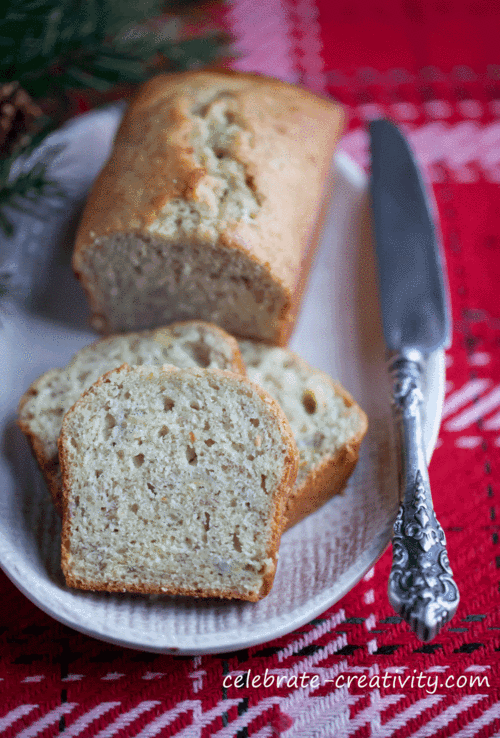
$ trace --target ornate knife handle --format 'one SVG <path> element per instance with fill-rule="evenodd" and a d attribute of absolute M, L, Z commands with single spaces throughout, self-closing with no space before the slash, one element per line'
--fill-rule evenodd
<path fill-rule="evenodd" d="M 397 434 L 399 484 L 402 502 L 394 527 L 393 550 L 393 561 L 388 590 L 389 600 L 395 611 L 403 617 L 421 640 L 430 641 L 435 637 L 443 625 L 451 619 L 455 613 L 459 602 L 459 594 L 449 563 L 444 532 L 437 520 L 433 508 L 422 433 L 421 406 L 423 401 L 422 382 L 424 359 L 419 351 L 411 351 L 404 355 L 398 354 L 391 358 L 389 368 L 392 381 L 393 413 Z"/>

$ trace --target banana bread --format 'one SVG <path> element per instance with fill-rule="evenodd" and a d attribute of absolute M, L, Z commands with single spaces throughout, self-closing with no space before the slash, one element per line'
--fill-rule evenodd
<path fill-rule="evenodd" d="M 58 442 L 63 478 L 62 568 L 69 586 L 84 589 L 231 598 L 255 601 L 269 593 L 275 573 L 286 499 L 297 474 L 298 454 L 286 417 L 275 401 L 266 392 L 235 373 L 206 369 L 179 369 L 171 367 L 124 366 L 103 375 L 66 414 Z"/>
<path fill-rule="evenodd" d="M 112 154 L 90 193 L 77 235 L 72 264 L 90 300 L 93 326 L 104 333 L 141 329 L 196 318 L 214 322 L 235 335 L 284 345 L 292 329 L 317 239 L 317 224 L 332 156 L 342 130 L 344 117 L 341 106 L 299 87 L 278 80 L 250 74 L 202 71 L 156 76 L 143 87 L 128 110 L 119 129 Z"/>

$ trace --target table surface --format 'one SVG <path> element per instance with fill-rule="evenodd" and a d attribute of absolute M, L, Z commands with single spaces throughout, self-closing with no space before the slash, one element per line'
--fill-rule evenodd
<path fill-rule="evenodd" d="M 225 737 L 402 736 L 500 736 L 500 593 L 499 509 L 500 481 L 500 236 L 500 60 L 498 50 L 500 15 L 493 2 L 402 2 L 372 3 L 319 0 L 234 0 L 224 17 L 242 53 L 233 66 L 276 76 L 341 100 L 351 116 L 341 148 L 366 169 L 368 162 L 367 120 L 384 114 L 403 126 L 432 182 L 440 215 L 453 311 L 453 342 L 447 353 L 447 390 L 442 427 L 430 468 L 436 511 L 447 536 L 450 558 L 462 595 L 455 620 L 430 644 L 422 645 L 390 609 L 386 594 L 391 552 L 387 552 L 349 594 L 317 619 L 293 633 L 265 645 L 218 656 L 178 657 L 141 653 L 108 645 L 70 630 L 38 610 L 0 572 L 0 734 L 7 736 L 140 736 Z M 233 684 L 239 673 L 244 686 Z"/>

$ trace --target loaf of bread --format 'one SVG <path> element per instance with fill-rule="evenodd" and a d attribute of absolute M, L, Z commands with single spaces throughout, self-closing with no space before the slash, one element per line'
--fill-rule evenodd
<path fill-rule="evenodd" d="M 50 491 L 57 509 L 62 512 L 62 487 L 57 444 L 63 417 L 86 389 L 105 373 L 126 363 L 133 365 L 161 365 L 168 363 L 182 368 L 197 367 L 222 369 L 244 374 L 245 370 L 236 340 L 220 328 L 200 321 L 173 324 L 165 328 L 103 339 L 81 349 L 65 368 L 49 370 L 33 383 L 20 400 L 18 424 L 27 437 Z"/>
<path fill-rule="evenodd" d="M 248 74 L 203 71 L 157 76 L 147 83 L 127 111 L 117 135 L 112 154 L 89 195 L 77 236 L 72 264 L 90 300 L 94 327 L 105 333 L 154 327 L 177 320 L 200 319 L 214 322 L 235 335 L 285 345 L 294 322 L 317 237 L 316 227 L 332 155 L 343 128 L 343 108 L 306 90 L 274 79 Z"/>
<path fill-rule="evenodd" d="M 267 346 L 246 340 L 239 343 L 249 379 L 266 389 L 281 406 L 287 417 L 296 441 L 300 456 L 299 469 L 295 486 L 287 501 L 285 529 L 289 528 L 319 508 L 334 495 L 342 491 L 358 460 L 360 444 L 367 431 L 367 417 L 346 390 L 324 373 L 313 368 L 290 350 Z"/>
<path fill-rule="evenodd" d="M 231 598 L 255 601 L 268 594 L 274 578 L 286 499 L 297 474 L 298 454 L 286 417 L 275 401 L 266 392 L 235 373 L 206 369 L 179 369 L 172 367 L 124 366 L 103 375 L 65 415 L 59 440 L 59 449 L 63 478 L 62 568 L 69 586 L 84 589 Z"/>

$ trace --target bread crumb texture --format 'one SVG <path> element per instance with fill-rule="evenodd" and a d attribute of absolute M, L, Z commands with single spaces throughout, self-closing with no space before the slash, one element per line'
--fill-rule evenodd
<path fill-rule="evenodd" d="M 368 426 L 366 415 L 346 390 L 324 373 L 312 367 L 289 349 L 267 346 L 251 341 L 240 341 L 240 348 L 249 379 L 267 390 L 283 409 L 290 424 L 299 452 L 299 468 L 294 491 L 288 500 L 285 527 L 289 527 L 324 504 L 330 497 L 341 491 L 358 459 L 360 445 Z"/>
<path fill-rule="evenodd" d="M 29 439 L 58 509 L 61 505 L 61 483 L 57 443 L 64 415 L 87 389 L 105 373 L 126 363 L 133 365 L 161 365 L 168 363 L 181 368 L 195 367 L 219 369 L 245 373 L 237 342 L 223 330 L 213 325 L 199 321 L 191 321 L 153 330 L 107 338 L 93 343 L 79 350 L 65 368 L 49 370 L 33 383 L 21 400 L 18 415 L 20 427 Z"/>
<path fill-rule="evenodd" d="M 274 577 L 284 506 L 297 472 L 297 453 L 286 418 L 269 395 L 235 374 L 205 369 L 178 370 L 173 367 L 124 367 L 106 374 L 86 392 L 65 417 L 59 442 L 64 484 L 62 564 L 68 585 L 85 589 L 216 596 L 256 600 L 268 593 Z"/>
<path fill-rule="evenodd" d="M 146 84 L 126 115 L 117 136 L 114 151 L 89 197 L 77 238 L 73 264 L 91 300 L 96 328 L 104 331 L 151 327 L 172 321 L 199 318 L 211 320 L 234 334 L 279 342 L 286 326 L 292 299 L 301 277 L 301 267 L 320 207 L 325 177 L 342 127 L 342 108 L 309 92 L 276 80 L 250 75 L 200 72 L 156 77 Z"/>

